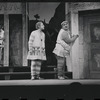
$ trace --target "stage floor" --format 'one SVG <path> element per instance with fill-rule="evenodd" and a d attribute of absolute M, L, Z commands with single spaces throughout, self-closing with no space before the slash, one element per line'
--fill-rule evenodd
<path fill-rule="evenodd" d="M 73 83 L 79 83 L 83 85 L 100 85 L 100 79 L 87 79 L 79 80 L 69 79 L 65 80 L 51 79 L 47 79 L 43 80 L 0 80 L 0 86 L 29 86 L 44 85 L 69 85 Z"/>

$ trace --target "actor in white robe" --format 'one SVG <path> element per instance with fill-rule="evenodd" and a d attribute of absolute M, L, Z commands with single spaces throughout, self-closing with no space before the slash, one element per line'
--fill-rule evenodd
<path fill-rule="evenodd" d="M 31 79 L 41 79 L 40 76 L 41 64 L 43 60 L 46 60 L 45 47 L 45 35 L 42 30 L 44 30 L 44 24 L 41 22 L 37 22 L 36 24 L 36 28 L 37 30 L 31 32 L 31 36 L 30 34 L 28 45 L 29 43 L 29 50 L 28 54 L 27 59 L 31 60 Z"/>

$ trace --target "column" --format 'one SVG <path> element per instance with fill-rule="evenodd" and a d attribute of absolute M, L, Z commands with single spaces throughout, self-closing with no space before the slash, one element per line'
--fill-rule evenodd
<path fill-rule="evenodd" d="M 71 60 L 73 73 L 72 76 L 73 74 L 73 79 L 79 79 L 79 75 L 80 77 L 79 72 L 79 38 L 77 38 L 77 39 L 74 43 L 72 47 L 71 54 Z M 76 12 L 71 12 L 71 31 L 73 35 L 78 34 L 79 34 L 78 21 L 78 11 L 74 11 Z"/>
<path fill-rule="evenodd" d="M 5 9 L 4 16 L 4 30 L 5 34 L 4 32 L 5 36 L 4 47 L 4 66 L 9 66 L 9 15 L 7 13 L 7 9 Z M 7 3 L 5 3 L 5 7 L 7 7 Z"/>
<path fill-rule="evenodd" d="M 27 8 L 28 10 L 27 5 L 27 3 L 22 3 L 22 10 L 23 16 L 22 14 L 23 20 L 23 61 L 22 65 L 25 66 L 27 66 L 27 57 L 28 43 L 28 20 L 27 16 L 28 18 L 28 13 Z"/>

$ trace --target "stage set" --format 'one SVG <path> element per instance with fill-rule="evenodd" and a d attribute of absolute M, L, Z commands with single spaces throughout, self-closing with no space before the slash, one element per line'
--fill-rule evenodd
<path fill-rule="evenodd" d="M 46 31 L 45 29 L 46 37 L 46 44 L 47 62 L 44 62 L 43 66 L 41 70 L 41 75 L 44 79 L 44 80 L 39 80 L 39 81 L 44 82 L 44 81 L 48 83 L 49 80 L 45 80 L 46 79 L 56 79 L 52 81 L 56 81 L 59 82 L 57 79 L 56 64 L 56 60 L 53 56 L 52 51 L 55 45 L 57 36 L 60 28 L 61 28 L 60 23 L 64 20 L 68 20 L 70 24 L 70 29 L 73 35 L 77 33 L 79 37 L 75 42 L 71 50 L 70 59 L 65 60 L 67 63 L 65 71 L 66 76 L 68 76 L 68 80 L 64 80 L 61 82 L 69 82 L 75 80 L 81 80 L 81 78 L 83 83 L 84 83 L 84 79 L 99 79 L 100 77 L 100 24 L 100 3 L 94 2 L 80 2 L 82 3 L 76 2 L 77 3 L 71 2 L 52 3 L 47 3 L 48 7 L 44 3 L 37 3 L 31 2 L 33 3 L 25 2 L 4 2 L 6 3 L 0 2 L 0 23 L 3 27 L 4 33 L 4 46 L 1 46 L 0 53 L 1 53 L 0 62 L 0 80 L 9 80 L 8 82 L 11 80 L 18 80 L 18 82 L 20 82 L 19 80 L 29 80 L 30 78 L 30 61 L 27 60 L 28 44 L 28 42 L 29 36 L 32 30 L 34 30 L 34 26 L 37 21 L 42 18 L 42 21 L 45 23 Z M 41 9 L 46 9 L 46 6 L 48 9 L 48 11 L 52 8 L 53 13 L 50 12 L 47 17 L 46 12 L 41 12 Z M 48 23 L 46 18 L 43 19 L 43 15 L 50 19 Z M 52 16 L 48 16 L 51 14 L 52 14 Z M 34 16 L 34 20 L 32 19 Z M 31 80 L 28 82 L 32 82 Z M 93 83 L 94 84 L 95 80 Z"/>
<path fill-rule="evenodd" d="M 3 27 L 4 35 L 4 46 L 0 45 L 0 100 L 100 100 L 100 73 L 100 2 L 70 2 L 48 3 L 26 2 L 0 2 L 0 23 Z M 28 42 L 29 36 L 32 30 L 34 30 L 34 26 L 41 16 L 43 17 L 42 20 L 45 24 L 46 28 L 45 33 L 46 31 L 46 45 L 47 61 L 42 66 L 41 72 L 40 76 L 44 79 L 38 80 L 31 80 L 30 63 L 27 59 L 28 46 Z M 53 55 L 52 51 L 55 45 L 57 36 L 59 31 L 61 22 L 65 20 L 68 20 L 70 24 L 70 29 L 73 35 L 79 34 L 79 38 L 75 42 L 72 48 L 70 58 L 66 60 L 67 63 L 65 71 L 65 75 L 69 78 L 64 80 L 58 80 L 57 77 L 56 64 L 56 60 Z M 50 18 L 49 22 L 44 16 Z M 30 19 L 34 17 L 34 20 Z"/>

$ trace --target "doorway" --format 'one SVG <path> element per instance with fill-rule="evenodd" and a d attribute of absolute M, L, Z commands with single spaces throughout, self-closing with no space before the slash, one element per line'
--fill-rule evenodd
<path fill-rule="evenodd" d="M 23 40 L 22 36 L 23 38 L 22 25 L 22 15 L 20 14 L 10 14 L 9 17 L 9 66 L 22 66 L 22 56 L 23 52 L 22 54 L 23 49 L 22 46 Z"/>
<path fill-rule="evenodd" d="M 100 77 L 100 10 L 93 10 L 91 11 L 87 11 L 79 12 L 79 27 L 82 27 L 78 29 L 80 29 L 81 32 L 82 30 L 83 35 L 82 33 L 83 37 L 83 46 L 84 62 L 84 66 L 83 66 L 84 68 L 83 73 L 87 75 L 84 75 L 87 77 L 85 78 L 95 79 L 99 79 Z"/>

